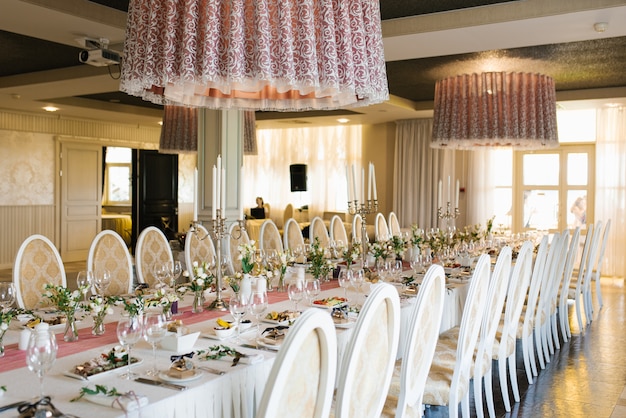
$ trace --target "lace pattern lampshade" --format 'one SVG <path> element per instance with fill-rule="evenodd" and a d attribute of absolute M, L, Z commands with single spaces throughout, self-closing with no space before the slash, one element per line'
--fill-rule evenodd
<path fill-rule="evenodd" d="M 488 72 L 479 74 L 466 74 L 447 78 L 436 82 L 435 93 L 433 131 L 431 147 L 438 148 L 469 149 L 493 146 L 501 146 L 528 149 L 537 149 L 558 147 L 555 85 L 552 78 L 541 74 L 525 73 Z"/>
<path fill-rule="evenodd" d="M 285 1 L 249 0 L 234 2 L 226 0 L 203 1 L 131 0 L 129 6 L 120 90 L 156 103 L 227 109 L 299 110 L 365 106 L 388 100 L 388 90 L 382 38 L 379 0 L 346 0 L 339 2 L 289 0 Z"/>

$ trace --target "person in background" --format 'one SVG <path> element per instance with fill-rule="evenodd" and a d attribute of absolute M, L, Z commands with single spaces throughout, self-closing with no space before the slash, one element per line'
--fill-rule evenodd
<path fill-rule="evenodd" d="M 586 195 L 580 196 L 576 199 L 571 208 L 570 211 L 575 217 L 575 226 L 581 226 L 585 225 L 586 221 Z"/>
<path fill-rule="evenodd" d="M 264 202 L 262 197 L 258 197 L 257 196 L 256 201 L 257 206 L 253 208 L 251 208 L 250 213 L 251 217 L 254 219 L 265 219 L 267 214 L 266 214 Z"/>

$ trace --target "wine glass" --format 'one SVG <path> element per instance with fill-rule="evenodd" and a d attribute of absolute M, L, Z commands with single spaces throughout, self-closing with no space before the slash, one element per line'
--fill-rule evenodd
<path fill-rule="evenodd" d="M 107 290 L 111 282 L 111 276 L 109 270 L 103 269 L 94 274 L 94 281 L 98 294 L 104 297 Z"/>
<path fill-rule="evenodd" d="M 240 341 L 240 322 L 242 317 L 246 314 L 248 305 L 248 300 L 244 296 L 236 294 L 230 298 L 229 303 L 229 310 L 234 319 L 235 319 L 237 332 L 236 338 L 236 342 L 239 343 Z"/>
<path fill-rule="evenodd" d="M 320 293 L 321 289 L 320 288 L 320 283 L 319 279 L 315 279 L 311 280 L 307 280 L 305 290 L 307 299 L 308 299 L 310 304 L 313 305 L 312 304 L 315 299 Z"/>
<path fill-rule="evenodd" d="M 266 292 L 253 292 L 250 297 L 249 303 L 248 305 L 249 313 L 253 315 L 256 319 L 257 331 L 257 340 L 260 336 L 260 318 L 263 313 L 267 310 L 268 304 L 268 300 Z"/>
<path fill-rule="evenodd" d="M 121 345 L 127 348 L 128 364 L 128 372 L 119 376 L 124 379 L 131 380 L 138 376 L 131 372 L 131 351 L 132 347 L 142 336 L 142 324 L 138 317 L 133 316 L 131 317 L 122 318 L 118 323 L 117 328 L 117 336 Z"/>
<path fill-rule="evenodd" d="M 421 269 L 422 257 L 420 253 L 416 251 L 411 255 L 410 262 L 410 267 L 412 270 L 414 275 L 421 271 Z"/>
<path fill-rule="evenodd" d="M 87 295 L 91 286 L 94 285 L 94 279 L 93 272 L 89 270 L 90 271 L 79 271 L 76 279 L 77 285 L 79 289 L 84 289 L 82 290 L 84 297 L 84 302 L 87 303 Z"/>
<path fill-rule="evenodd" d="M 348 300 L 347 293 L 347 288 L 350 284 L 351 280 L 351 270 L 345 269 L 341 269 L 338 275 L 338 283 L 341 288 L 343 288 L 344 294 L 344 299 Z"/>
<path fill-rule="evenodd" d="M 362 292 L 362 285 L 364 282 L 365 277 L 363 269 L 357 269 L 352 271 L 351 278 L 351 282 L 353 286 L 357 291 L 358 295 L 360 296 Z"/>
<path fill-rule="evenodd" d="M 157 367 L 156 352 L 156 345 L 165 337 L 167 330 L 167 322 L 164 315 L 159 312 L 147 312 L 144 317 L 143 334 L 145 340 L 152 346 L 153 356 L 153 367 L 145 374 L 153 376 L 157 376 L 159 372 Z"/>
<path fill-rule="evenodd" d="M 12 282 L 0 282 L 0 307 L 3 312 L 13 304 L 15 300 L 15 288 Z"/>
<path fill-rule="evenodd" d="M 156 263 L 153 268 L 153 274 L 158 283 L 155 286 L 155 288 L 159 289 L 163 287 L 165 283 L 165 281 L 169 275 L 169 269 L 166 263 Z"/>
<path fill-rule="evenodd" d="M 305 291 L 302 281 L 297 281 L 289 284 L 288 289 L 288 294 L 289 298 L 294 304 L 294 310 L 298 313 L 298 303 L 303 299 Z"/>
<path fill-rule="evenodd" d="M 29 370 L 37 374 L 40 384 L 40 397 L 44 398 L 44 378 L 45 374 L 52 366 L 55 362 L 58 348 L 55 335 L 50 329 L 37 329 L 31 333 L 27 348 L 26 357 L 26 362 Z"/>
<path fill-rule="evenodd" d="M 182 265 L 180 261 L 176 260 L 171 264 L 171 268 L 169 272 L 169 283 L 170 287 L 174 288 L 176 285 L 178 279 L 182 273 Z"/>
<path fill-rule="evenodd" d="M 403 265 L 401 260 L 395 260 L 391 262 L 391 266 L 390 273 L 393 279 L 393 281 L 395 281 L 399 278 L 401 274 L 403 269 Z"/>

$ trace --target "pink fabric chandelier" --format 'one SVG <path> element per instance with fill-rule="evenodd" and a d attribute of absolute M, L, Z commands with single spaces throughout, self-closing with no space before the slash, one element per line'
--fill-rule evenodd
<path fill-rule="evenodd" d="M 552 78 L 541 74 L 525 73 L 488 72 L 480 74 L 468 74 L 451 77 L 437 81 L 435 87 L 434 117 L 431 148 L 473 149 L 491 146 L 496 147 L 512 147 L 518 149 L 540 149 L 558 146 L 555 85 Z"/>
<path fill-rule="evenodd" d="M 120 90 L 155 103 L 225 109 L 230 108 L 285 111 L 365 106 L 388 100 L 388 91 L 381 30 L 379 0 L 130 0 Z"/>

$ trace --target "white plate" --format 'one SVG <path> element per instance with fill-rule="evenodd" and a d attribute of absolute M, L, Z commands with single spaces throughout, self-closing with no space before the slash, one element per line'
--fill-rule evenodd
<path fill-rule="evenodd" d="M 235 337 L 236 337 L 237 333 L 236 329 L 234 329 L 233 333 L 225 337 L 220 337 L 216 335 L 214 330 L 213 329 L 209 329 L 209 330 L 200 334 L 201 337 L 211 339 L 222 341 Z"/>
<path fill-rule="evenodd" d="M 270 343 L 272 342 L 267 342 L 265 338 L 259 338 L 256 342 L 259 346 L 267 348 L 273 350 L 278 351 L 282 344 L 282 340 L 280 343 L 276 344 Z"/>
<path fill-rule="evenodd" d="M 204 374 L 203 371 L 196 369 L 193 375 L 185 378 L 176 378 L 168 375 L 164 372 L 160 372 L 158 376 L 160 380 L 170 383 L 178 383 L 187 382 L 195 380 L 199 378 Z"/>
<path fill-rule="evenodd" d="M 123 373 L 127 372 L 128 368 L 127 362 L 123 364 L 125 365 L 112 369 L 108 370 L 95 374 L 86 377 L 88 379 L 97 378 L 115 373 Z M 143 363 L 143 359 L 132 356 L 135 358 L 139 361 L 131 363 L 131 368 L 132 368 Z M 83 377 L 82 375 L 75 373 L 73 369 L 69 371 L 68 370 L 67 374 L 77 376 L 79 379 Z"/>
<path fill-rule="evenodd" d="M 263 318 L 261 321 L 265 323 L 267 323 L 272 324 L 276 326 L 278 325 L 285 326 L 289 326 L 291 321 L 295 321 L 295 319 L 289 320 L 280 321 L 271 319 Z"/>

